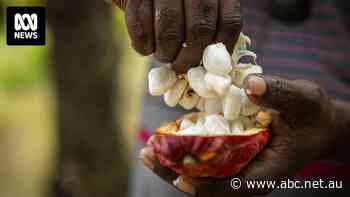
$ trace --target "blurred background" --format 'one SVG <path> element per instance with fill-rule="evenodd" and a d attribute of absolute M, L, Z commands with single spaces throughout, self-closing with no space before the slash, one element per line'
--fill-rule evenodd
<path fill-rule="evenodd" d="M 81 163 L 74 161 L 74 157 L 82 154 L 91 142 L 88 138 L 94 138 L 97 144 L 105 144 L 112 143 L 113 149 L 123 150 L 124 156 L 115 152 L 115 162 L 125 162 L 116 171 L 101 167 L 116 174 L 125 171 L 124 166 L 128 166 L 128 156 L 131 151 L 135 131 L 138 126 L 138 114 L 146 64 L 146 58 L 139 56 L 131 49 L 124 23 L 123 14 L 116 8 L 101 1 L 75 1 L 75 3 L 66 0 L 47 2 L 43 0 L 0 0 L 1 9 L 0 42 L 0 197 L 38 197 L 50 195 L 52 191 L 60 193 L 65 182 L 71 183 L 80 182 L 80 190 L 90 184 L 92 188 L 89 192 L 93 196 L 93 190 L 99 190 L 97 184 L 91 183 L 81 183 L 88 179 L 84 174 L 86 170 L 78 170 L 86 165 L 97 166 L 98 162 L 89 160 L 88 156 L 83 156 L 76 160 L 87 161 Z M 47 37 L 45 46 L 6 46 L 6 6 L 25 6 L 27 5 L 47 6 Z M 107 112 L 103 120 L 96 120 L 96 126 L 82 125 L 89 121 L 94 125 L 95 117 L 84 117 L 85 122 L 80 121 L 73 118 L 66 120 L 67 114 L 76 112 L 67 112 L 66 104 L 73 105 L 84 101 L 89 96 L 91 101 L 85 103 L 86 108 L 94 108 L 81 113 L 86 113 L 96 110 L 96 115 Z M 93 93 L 94 83 L 98 89 L 101 79 L 105 81 L 109 77 L 106 83 L 113 82 L 111 89 L 118 91 L 108 96 L 101 92 Z M 118 134 L 108 136 L 109 130 L 105 132 L 107 140 L 91 133 L 103 134 L 109 127 L 98 129 L 99 125 L 111 124 L 110 130 Z M 63 141 L 66 139 L 78 139 L 80 148 Z M 106 112 L 109 100 L 114 103 L 116 114 L 112 115 L 114 110 Z M 72 68 L 77 63 L 76 69 L 72 78 L 63 73 Z M 70 180 L 55 180 L 62 174 L 66 174 L 68 170 Z M 82 12 L 78 6 L 82 2 L 92 8 Z M 111 73 L 107 77 L 98 74 L 98 69 L 94 70 L 94 66 L 104 69 L 102 73 Z M 97 13 L 99 8 L 105 14 L 88 17 L 89 12 Z M 94 154 L 101 154 L 101 150 L 97 146 L 98 152 L 91 151 L 91 159 Z M 104 153 L 109 160 L 112 156 L 112 151 Z M 66 155 L 71 150 L 76 151 L 75 155 Z M 104 105 L 99 109 L 93 109 L 99 106 L 98 102 Z M 101 162 L 111 162 L 101 157 Z M 107 66 L 100 66 L 101 62 L 106 62 Z M 108 137 L 113 139 L 115 136 L 117 140 L 108 141 Z M 85 179 L 76 181 L 80 177 L 85 177 Z M 87 27 L 87 23 L 96 25 Z M 68 166 L 63 169 L 56 166 Z M 88 95 L 91 86 L 91 93 L 92 97 Z M 121 181 L 127 183 L 127 178 Z M 65 84 L 72 84 L 68 88 Z M 66 89 L 71 92 L 65 94 Z M 110 114 L 112 120 L 107 119 Z M 93 40 L 100 41 L 95 44 Z M 84 28 L 90 29 L 85 32 Z M 89 83 L 80 83 L 90 81 Z"/>
<path fill-rule="evenodd" d="M 139 112 L 147 67 L 147 58 L 137 54 L 131 47 L 122 12 L 114 6 L 101 0 L 0 0 L 0 157 L 0 197 L 71 197 L 76 196 L 93 197 L 116 196 L 127 197 L 128 193 L 132 160 L 132 154 L 139 122 Z M 308 62 L 312 60 L 316 65 L 326 63 L 337 66 L 340 61 L 328 53 L 332 49 L 341 57 L 347 57 L 346 51 L 342 47 L 348 46 L 341 39 L 348 40 L 342 28 L 324 28 L 322 24 L 325 21 L 337 27 L 343 23 L 330 23 L 327 17 L 332 16 L 337 19 L 332 0 L 322 0 L 311 21 L 302 21 L 308 14 L 308 6 L 302 9 L 290 10 L 290 1 L 271 0 L 271 15 L 284 20 L 265 23 L 271 19 L 268 13 L 262 15 L 259 10 L 253 9 L 245 14 L 247 24 L 252 24 L 246 29 L 257 42 L 256 49 L 262 56 L 273 57 L 262 62 L 268 73 L 282 75 L 289 72 L 307 79 L 311 75 L 303 70 L 293 73 L 296 59 Z M 6 46 L 6 10 L 7 6 L 46 6 L 46 46 Z M 290 45 L 282 36 L 274 36 L 288 32 L 291 40 L 300 42 L 301 49 L 279 50 Z M 290 70 L 282 68 L 279 64 L 282 59 L 288 60 Z M 320 73 L 326 72 L 328 77 L 328 70 L 317 66 Z M 334 35 L 339 38 L 339 42 L 333 43 Z M 251 7 L 255 7 L 255 1 L 249 1 Z M 314 51 L 320 51 L 322 55 L 316 56 Z M 337 91 L 333 86 L 329 86 L 333 93 Z M 294 26 L 287 25 L 286 21 L 293 22 Z M 294 24 L 296 19 L 301 24 Z M 265 28 L 267 33 L 261 34 Z M 324 42 L 319 44 L 321 37 Z M 343 68 L 347 67 L 345 60 Z M 297 0 L 298 4 L 304 0 Z M 326 35 L 321 36 L 320 31 Z"/>

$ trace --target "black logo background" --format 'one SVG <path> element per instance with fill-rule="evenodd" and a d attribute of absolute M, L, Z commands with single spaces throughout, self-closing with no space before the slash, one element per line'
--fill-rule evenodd
<path fill-rule="evenodd" d="M 45 14 L 45 8 L 43 7 L 7 7 L 7 25 L 6 23 L 7 31 L 7 44 L 10 45 L 45 45 L 46 35 L 45 37 L 46 32 L 45 25 L 46 27 Z M 34 13 L 38 15 L 38 28 L 36 32 L 37 32 L 38 38 L 36 39 L 15 39 L 14 36 L 14 32 L 16 32 L 14 24 L 15 24 L 14 17 L 16 13 L 22 14 L 26 14 L 24 13 L 30 14 L 30 15 Z"/>

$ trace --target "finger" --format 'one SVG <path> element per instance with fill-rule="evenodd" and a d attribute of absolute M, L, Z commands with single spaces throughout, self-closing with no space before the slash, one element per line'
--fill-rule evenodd
<path fill-rule="evenodd" d="M 224 43 L 230 53 L 230 55 L 233 51 L 236 42 L 238 38 L 241 31 L 241 27 L 240 6 L 240 1 L 238 0 L 220 0 L 219 3 L 218 23 L 217 28 L 217 32 L 215 40 L 215 42 L 219 43 L 220 42 Z"/>
<path fill-rule="evenodd" d="M 258 180 L 276 181 L 276 184 L 278 184 L 280 180 L 293 177 L 296 173 L 298 169 L 302 168 L 302 163 L 298 161 L 302 161 L 305 154 L 295 151 L 296 150 L 294 143 L 286 137 L 281 135 L 277 135 L 273 138 L 272 138 L 267 147 L 250 162 L 247 167 L 242 170 L 238 176 L 243 180 Z M 273 115 L 273 121 L 271 125 L 273 133 L 279 133 L 288 132 L 289 128 L 283 121 L 278 118 L 279 117 L 277 111 L 271 115 Z M 242 190 L 247 190 L 246 193 L 253 192 L 258 195 L 266 194 L 272 191 L 274 188 L 265 188 L 257 189 L 253 191 L 249 191 L 247 185 L 242 185 Z"/>
<path fill-rule="evenodd" d="M 242 183 L 241 191 L 245 191 L 245 193 L 253 193 L 256 195 L 262 195 L 267 194 L 275 188 L 255 188 L 254 190 L 246 185 L 247 181 L 276 181 L 276 184 L 278 184 L 280 180 L 290 178 L 294 176 L 297 171 L 295 170 L 297 169 L 293 163 L 295 163 L 295 161 L 288 162 L 285 158 L 277 156 L 276 150 L 271 149 L 266 149 L 244 169 L 240 174 L 240 180 L 244 180 Z M 275 159 L 273 160 L 267 160 L 270 159 Z"/>
<path fill-rule="evenodd" d="M 180 191 L 188 194 L 194 196 L 199 196 L 204 197 L 204 196 L 231 195 L 234 193 L 241 197 L 250 196 L 251 193 L 247 193 L 246 191 L 242 192 L 241 190 L 237 190 L 232 188 L 230 183 L 232 179 L 221 179 L 199 178 L 197 179 L 189 177 L 185 175 L 180 176 L 166 167 L 161 166 L 156 157 L 151 147 L 147 147 L 142 149 L 139 156 L 143 162 L 145 166 L 162 179 L 173 186 Z"/>
<path fill-rule="evenodd" d="M 144 165 L 151 170 L 153 170 L 155 165 L 155 160 L 156 160 L 154 152 L 152 147 L 146 147 L 141 150 L 139 154 L 139 158 L 143 161 Z"/>
<path fill-rule="evenodd" d="M 139 158 L 143 161 L 144 165 L 148 168 L 155 174 L 161 178 L 168 183 L 172 185 L 174 180 L 178 177 L 178 174 L 165 167 L 161 166 L 161 165 L 155 155 L 154 151 L 152 147 L 145 147 L 147 148 L 143 148 L 140 152 Z"/>
<path fill-rule="evenodd" d="M 155 134 L 154 136 L 153 134 L 148 140 L 146 146 L 148 147 L 152 147 L 156 138 Z"/>
<path fill-rule="evenodd" d="M 249 97 L 251 101 L 261 106 L 274 109 L 284 114 L 297 115 L 308 113 L 311 111 L 314 113 L 320 110 L 320 99 L 326 98 L 324 91 L 320 87 L 313 83 L 308 81 L 293 81 L 274 76 L 262 75 L 258 74 L 254 74 L 249 76 L 245 79 L 244 85 L 246 92 Z"/>
<path fill-rule="evenodd" d="M 153 25 L 153 5 L 152 0 L 128 0 L 126 7 L 126 13 L 125 17 L 126 23 L 128 30 L 132 43 L 133 48 L 139 53 L 143 55 L 149 55 L 153 53 L 154 49 L 154 33 L 152 23 Z"/>
<path fill-rule="evenodd" d="M 173 185 L 181 191 L 188 194 L 192 196 L 194 196 L 196 195 L 196 191 L 197 181 L 185 175 L 180 175 L 173 183 Z"/>
<path fill-rule="evenodd" d="M 155 34 L 156 49 L 155 50 L 155 56 L 159 61 L 168 63 L 174 61 L 184 41 L 185 37 L 185 29 L 184 31 L 185 22 L 183 10 L 184 10 L 182 1 L 166 0 L 156 0 L 154 3 L 155 16 L 154 20 Z"/>
<path fill-rule="evenodd" d="M 165 167 L 161 166 L 161 165 L 155 155 L 152 147 L 147 147 L 145 148 L 141 149 L 139 157 L 143 162 L 146 167 L 151 170 L 154 174 L 158 176 L 169 184 L 170 184 L 180 191 L 188 194 L 194 196 L 196 193 L 196 188 L 198 187 L 199 194 L 203 193 L 202 186 L 204 182 L 197 180 L 191 178 L 184 175 L 180 176 L 171 170 Z M 212 191 L 213 187 L 211 187 Z M 200 195 L 203 196 L 205 195 Z"/>
<path fill-rule="evenodd" d="M 115 3 L 120 9 L 125 10 L 127 2 L 127 0 L 105 0 L 105 2 L 110 3 Z"/>
<path fill-rule="evenodd" d="M 186 31 L 186 38 L 184 46 L 180 51 L 176 59 L 173 63 L 173 68 L 178 72 L 183 73 L 187 71 L 190 66 L 197 65 L 200 63 L 203 51 L 207 45 L 211 44 L 214 40 L 216 30 L 218 10 L 218 0 L 184 0 Z"/>

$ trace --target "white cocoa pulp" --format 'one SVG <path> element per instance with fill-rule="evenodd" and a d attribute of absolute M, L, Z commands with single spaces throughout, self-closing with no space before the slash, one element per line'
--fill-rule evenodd
<path fill-rule="evenodd" d="M 259 74 L 263 73 L 262 67 L 256 64 L 257 55 L 247 49 L 251 44 L 249 37 L 241 33 L 239 38 L 234 48 L 234 52 L 231 56 L 223 43 L 215 43 L 206 47 L 203 53 L 202 62 L 204 64 L 189 69 L 187 73 L 183 75 L 177 75 L 168 64 L 151 70 L 148 76 L 150 94 L 154 96 L 159 96 L 163 95 L 165 103 L 170 107 L 174 107 L 178 105 L 187 110 L 197 109 L 197 110 L 205 113 L 195 122 L 186 119 L 182 121 L 178 133 L 180 135 L 221 135 L 242 133 L 246 130 L 258 127 L 262 125 L 266 126 L 266 121 L 265 114 L 259 114 L 258 121 L 256 118 L 260 110 L 260 107 L 251 102 L 243 89 L 243 83 L 246 77 L 251 74 Z M 251 57 L 252 63 L 241 63 L 240 59 L 245 56 Z"/>

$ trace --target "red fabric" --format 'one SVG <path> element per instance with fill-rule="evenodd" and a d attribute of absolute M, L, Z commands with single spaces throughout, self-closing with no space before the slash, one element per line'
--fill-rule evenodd
<path fill-rule="evenodd" d="M 143 145 L 145 145 L 150 137 L 151 136 L 151 132 L 144 128 L 141 128 L 137 134 L 139 142 Z"/>
<path fill-rule="evenodd" d="M 320 161 L 315 161 L 308 164 L 298 173 L 298 176 L 307 177 L 327 178 L 331 178 L 349 181 L 350 179 L 350 171 L 348 167 L 349 165 L 350 167 L 350 162 L 346 162 L 342 163 L 334 161 L 328 160 L 318 160 Z"/>

